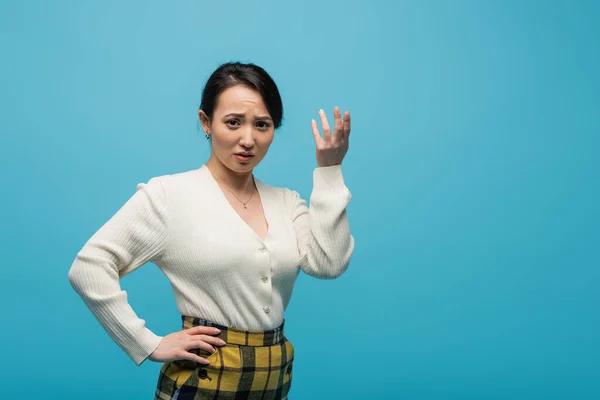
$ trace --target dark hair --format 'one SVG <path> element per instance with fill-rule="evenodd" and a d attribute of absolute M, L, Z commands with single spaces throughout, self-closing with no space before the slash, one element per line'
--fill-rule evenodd
<path fill-rule="evenodd" d="M 263 68 L 251 63 L 229 62 L 221 65 L 211 74 L 203 90 L 200 110 L 203 110 L 210 119 L 212 119 L 215 107 L 219 96 L 224 90 L 237 85 L 244 85 L 259 92 L 273 121 L 275 130 L 281 126 L 283 118 L 283 106 L 279 91 L 275 83 L 269 74 Z"/>

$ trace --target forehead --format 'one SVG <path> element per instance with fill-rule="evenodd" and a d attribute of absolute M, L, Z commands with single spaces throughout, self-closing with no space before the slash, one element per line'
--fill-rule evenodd
<path fill-rule="evenodd" d="M 262 98 L 259 92 L 255 90 L 242 85 L 237 85 L 224 90 L 220 95 L 216 107 L 216 111 L 221 113 L 251 111 L 260 112 L 267 112 L 266 107 Z"/>

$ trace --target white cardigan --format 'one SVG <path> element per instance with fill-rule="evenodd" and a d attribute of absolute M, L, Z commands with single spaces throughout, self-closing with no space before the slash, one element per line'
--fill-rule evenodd
<path fill-rule="evenodd" d="M 70 269 L 68 277 L 72 286 L 115 342 L 139 365 L 156 349 L 162 338 L 146 328 L 146 321 L 137 316 L 127 301 L 127 293 L 120 288 L 119 279 L 148 262 L 156 264 L 171 282 L 178 310 L 183 315 L 199 317 L 224 325 L 253 331 L 273 329 L 282 322 L 299 270 L 318 278 L 329 279 L 338 277 L 347 269 L 354 246 L 354 239 L 350 232 L 346 211 L 351 195 L 344 183 L 341 165 L 317 168 L 313 172 L 313 189 L 309 205 L 293 190 L 270 186 L 255 178 L 269 228 L 263 242 L 231 206 L 206 165 L 197 169 L 153 178 L 146 183 L 140 183 L 132 197 L 87 242 L 78 254 Z"/>

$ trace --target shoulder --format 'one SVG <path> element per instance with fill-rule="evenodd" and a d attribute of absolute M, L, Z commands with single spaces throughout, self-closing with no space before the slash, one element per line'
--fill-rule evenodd
<path fill-rule="evenodd" d="M 138 197 L 147 198 L 152 202 L 156 204 L 162 204 L 166 206 L 171 203 L 177 198 L 184 197 L 194 188 L 198 189 L 203 186 L 200 182 L 202 182 L 202 174 L 199 168 L 195 169 L 172 173 L 152 176 L 145 181 L 137 183 L 134 196 Z"/>
<path fill-rule="evenodd" d="M 160 189 L 165 192 L 170 192 L 185 188 L 190 188 L 190 185 L 201 183 L 206 177 L 201 168 L 192 169 L 173 173 L 153 176 L 145 183 L 138 184 L 138 186 L 145 186 L 154 188 L 156 190 Z"/>

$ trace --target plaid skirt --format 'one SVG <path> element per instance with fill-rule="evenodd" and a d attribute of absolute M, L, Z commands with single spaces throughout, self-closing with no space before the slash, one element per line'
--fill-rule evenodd
<path fill-rule="evenodd" d="M 186 316 L 182 316 L 184 330 L 199 325 L 215 327 L 222 331 L 216 335 L 227 343 L 223 346 L 213 346 L 218 350 L 212 354 L 200 349 L 193 349 L 192 352 L 209 360 L 209 366 L 189 360 L 179 360 L 163 363 L 160 370 L 155 396 L 155 400 L 239 399 L 286 400 L 291 387 L 294 348 L 284 335 L 284 322 L 276 329 L 259 332 L 248 331 L 224 326 L 202 319 Z"/>

